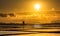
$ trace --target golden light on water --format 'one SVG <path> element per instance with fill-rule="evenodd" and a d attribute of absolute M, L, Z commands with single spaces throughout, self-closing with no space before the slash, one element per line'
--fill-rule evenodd
<path fill-rule="evenodd" d="M 34 7 L 37 11 L 38 10 L 41 8 L 41 5 L 39 4 L 35 4 Z"/>

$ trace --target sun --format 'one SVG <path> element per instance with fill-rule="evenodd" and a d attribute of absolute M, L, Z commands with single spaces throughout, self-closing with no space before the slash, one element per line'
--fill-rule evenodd
<path fill-rule="evenodd" d="M 38 10 L 41 8 L 41 5 L 39 4 L 35 4 L 34 7 L 37 11 Z"/>

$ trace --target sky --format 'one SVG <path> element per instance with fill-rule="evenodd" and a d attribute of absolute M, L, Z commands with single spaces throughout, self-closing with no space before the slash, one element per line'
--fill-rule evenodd
<path fill-rule="evenodd" d="M 27 12 L 32 11 L 30 12 L 34 11 L 34 8 L 33 7 L 35 3 L 40 3 L 42 6 L 42 10 L 50 10 L 51 8 L 55 8 L 56 10 L 60 10 L 60 3 L 59 5 L 60 1 L 60 0 L 0 0 L 0 11 L 3 12 L 5 12 L 16 11 L 20 11 L 18 12 L 22 11 L 25 12 L 23 11 Z"/>
<path fill-rule="evenodd" d="M 60 4 L 60 0 L 0 0 L 0 13 L 3 13 L 1 12 L 5 13 L 8 12 L 6 13 L 12 12 L 13 13 L 17 13 L 17 17 L 12 17 L 14 18 L 9 17 L 5 19 L 6 18 L 1 18 L 0 16 L 0 23 L 1 21 L 6 22 L 4 21 L 9 22 L 7 21 L 11 22 L 13 20 L 15 22 L 25 21 L 29 23 L 33 23 L 37 22 L 42 23 L 48 22 L 49 23 L 53 22 L 57 20 L 60 20 L 60 16 L 59 18 L 60 14 L 59 16 L 60 12 L 59 12 L 60 10 Z M 34 9 L 34 4 L 36 4 L 37 3 L 41 5 L 40 11 L 41 9 L 42 11 L 43 12 L 36 12 L 35 7 Z M 49 12 L 47 11 L 48 12 L 45 11 L 44 13 L 43 10 L 51 10 L 53 7 L 55 10 L 59 10 L 59 11 L 57 12 Z M 28 14 L 27 15 L 27 16 L 24 15 Z M 10 19 L 11 19 L 11 20 L 10 21 Z M 49 21 L 49 19 L 50 19 L 50 20 Z"/>

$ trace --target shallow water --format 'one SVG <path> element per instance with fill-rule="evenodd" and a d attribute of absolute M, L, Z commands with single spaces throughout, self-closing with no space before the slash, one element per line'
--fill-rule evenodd
<path fill-rule="evenodd" d="M 7 35 L 10 36 L 60 36 L 60 33 L 38 33 L 36 34 L 31 34 L 19 35 Z"/>

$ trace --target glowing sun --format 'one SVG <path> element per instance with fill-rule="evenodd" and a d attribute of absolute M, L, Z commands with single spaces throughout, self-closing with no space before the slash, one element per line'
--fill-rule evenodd
<path fill-rule="evenodd" d="M 35 4 L 34 7 L 37 11 L 38 10 L 41 8 L 41 5 L 39 4 Z"/>

